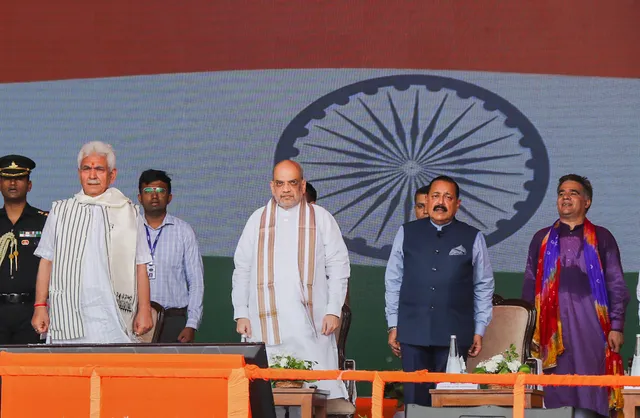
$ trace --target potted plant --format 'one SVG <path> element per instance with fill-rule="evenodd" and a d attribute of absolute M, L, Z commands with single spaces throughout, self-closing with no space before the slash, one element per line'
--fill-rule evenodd
<path fill-rule="evenodd" d="M 472 373 L 485 374 L 505 374 L 521 372 L 526 373 L 532 372 L 529 366 L 520 362 L 519 357 L 514 344 L 511 344 L 509 348 L 502 353 L 495 355 L 489 359 L 479 363 Z M 492 389 L 511 387 L 511 385 L 487 384 L 480 387 Z"/>
<path fill-rule="evenodd" d="M 386 382 L 384 389 L 384 397 L 390 399 L 396 399 L 397 401 L 396 412 L 394 417 L 404 417 L 404 386 L 402 382 Z"/>
<path fill-rule="evenodd" d="M 315 362 L 307 360 L 301 360 L 291 355 L 276 355 L 271 358 L 270 364 L 270 368 L 282 369 L 305 370 L 312 370 Z M 286 381 L 276 381 L 272 382 L 273 386 L 281 388 L 299 388 L 303 387 L 305 380 L 292 381 L 288 380 Z M 309 383 L 313 381 L 305 381 Z"/>

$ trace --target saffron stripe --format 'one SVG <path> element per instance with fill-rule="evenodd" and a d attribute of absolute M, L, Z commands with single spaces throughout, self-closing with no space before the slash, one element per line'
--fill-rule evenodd
<path fill-rule="evenodd" d="M 276 215 L 277 209 L 275 200 L 271 199 L 271 209 L 268 233 L 269 234 L 267 266 L 268 270 L 268 288 L 270 305 L 270 309 L 269 313 L 272 323 L 274 338 L 274 344 L 278 345 L 281 343 L 279 331 L 279 327 L 274 284 L 274 264 L 275 242 L 275 237 Z"/>
<path fill-rule="evenodd" d="M 259 233 L 257 258 L 258 262 L 257 279 L 257 286 L 258 294 L 257 294 L 259 314 L 262 339 L 266 343 L 268 340 L 267 327 L 265 310 L 264 287 L 264 252 L 265 230 L 266 215 L 268 208 L 266 207 L 261 217 Z"/>
<path fill-rule="evenodd" d="M 306 203 L 303 198 L 300 204 L 299 212 L 298 235 L 298 271 L 303 287 L 305 282 L 305 277 L 304 266 L 305 258 L 306 218 Z"/>
<path fill-rule="evenodd" d="M 315 277 L 315 266 L 316 232 L 316 228 L 315 213 L 313 205 L 308 205 L 309 211 L 309 227 L 308 264 L 307 293 L 308 301 L 307 303 L 311 318 L 312 324 L 315 328 L 315 321 L 313 309 L 313 288 Z"/>

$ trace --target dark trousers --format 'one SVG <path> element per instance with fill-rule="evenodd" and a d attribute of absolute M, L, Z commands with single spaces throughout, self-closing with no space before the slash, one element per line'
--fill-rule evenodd
<path fill-rule="evenodd" d="M 431 346 L 418 346 L 401 343 L 401 358 L 403 371 L 410 372 L 421 370 L 427 370 L 431 372 L 445 372 L 448 358 L 449 347 Z M 403 385 L 404 389 L 404 404 L 417 404 L 423 406 L 431 406 L 431 396 L 428 390 L 436 388 L 434 383 L 422 383 L 418 384 L 405 382 Z M 466 359 L 468 347 L 464 348 L 460 347 L 460 353 Z"/>
<path fill-rule="evenodd" d="M 178 342 L 178 338 L 179 334 L 183 331 L 186 325 L 187 320 L 187 316 L 164 316 L 164 324 L 158 342 L 163 343 L 174 343 Z"/>
<path fill-rule="evenodd" d="M 32 344 L 44 342 L 45 341 L 40 339 L 40 335 L 35 332 L 31 324 L 31 320 L 34 312 L 33 303 L 0 303 L 0 345 L 15 344 Z"/>

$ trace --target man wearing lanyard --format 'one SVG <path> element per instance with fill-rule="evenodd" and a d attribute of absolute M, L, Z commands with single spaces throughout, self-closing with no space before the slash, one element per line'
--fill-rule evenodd
<path fill-rule="evenodd" d="M 202 319 L 204 288 L 202 259 L 194 231 L 188 223 L 167 213 L 167 207 L 172 199 L 170 178 L 163 170 L 145 170 L 139 178 L 139 200 L 144 209 L 147 242 L 152 256 L 152 262 L 147 266 L 151 289 L 151 300 L 157 302 L 165 308 L 165 319 L 159 342 L 167 343 L 178 342 L 187 343 L 192 342 Z"/>

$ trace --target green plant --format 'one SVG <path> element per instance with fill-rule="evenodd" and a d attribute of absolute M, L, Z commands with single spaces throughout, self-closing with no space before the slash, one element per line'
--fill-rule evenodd
<path fill-rule="evenodd" d="M 402 382 L 386 382 L 384 389 L 384 397 L 390 399 L 396 399 L 398 402 L 398 408 L 402 407 L 404 403 L 404 386 Z"/>
<path fill-rule="evenodd" d="M 306 370 L 312 370 L 314 364 L 317 364 L 317 362 L 306 360 L 300 360 L 293 356 L 289 355 L 279 355 L 272 357 L 270 364 L 271 368 L 285 369 Z"/>
<path fill-rule="evenodd" d="M 473 371 L 473 373 L 486 374 L 504 374 L 522 372 L 530 374 L 531 370 L 529 366 L 520 362 L 519 357 L 514 344 L 511 344 L 509 348 L 502 353 L 494 356 L 487 360 L 480 362 Z"/>
<path fill-rule="evenodd" d="M 302 360 L 295 357 L 291 355 L 277 355 L 272 357 L 269 363 L 269 368 L 282 369 L 305 370 L 312 370 L 314 364 L 317 364 L 317 362 L 306 360 Z M 301 381 L 293 381 L 296 382 L 313 382 L 316 380 L 303 380 Z"/>

